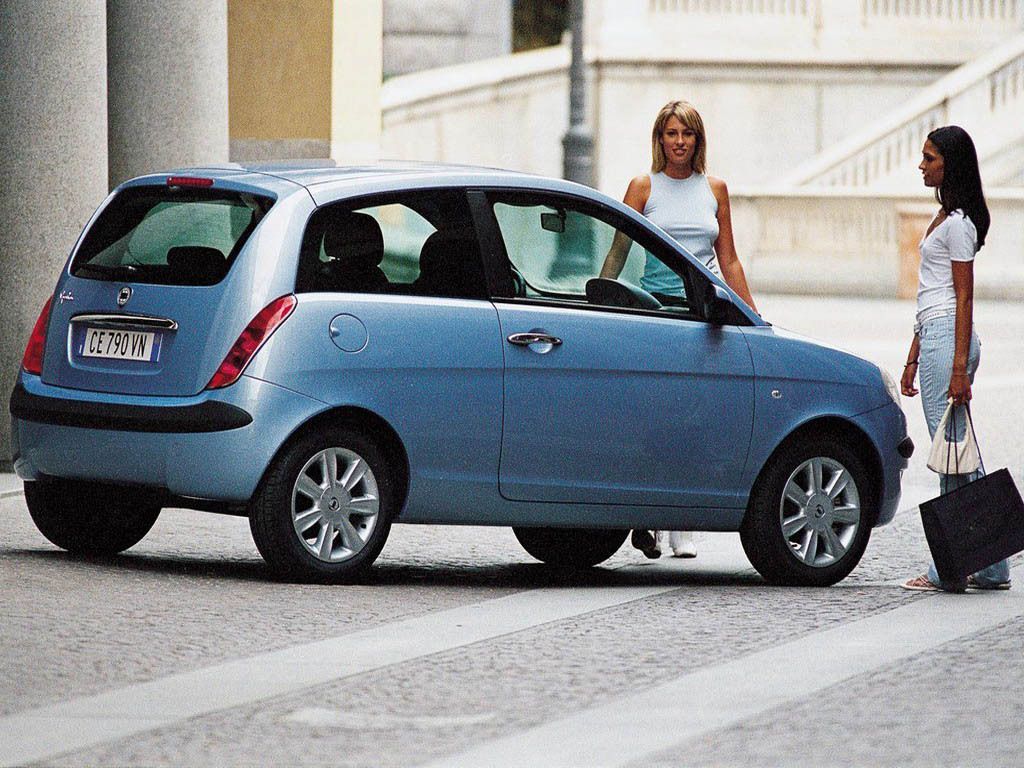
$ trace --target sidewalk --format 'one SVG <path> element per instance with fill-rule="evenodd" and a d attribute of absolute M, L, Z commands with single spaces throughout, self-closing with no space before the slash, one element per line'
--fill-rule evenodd
<path fill-rule="evenodd" d="M 2 472 L 0 475 L 0 498 L 16 495 L 22 492 L 22 481 L 14 473 L 8 472 Z"/>

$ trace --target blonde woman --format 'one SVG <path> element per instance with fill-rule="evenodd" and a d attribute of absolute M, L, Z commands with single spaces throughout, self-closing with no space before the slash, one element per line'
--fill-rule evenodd
<path fill-rule="evenodd" d="M 707 141 L 703 122 L 697 110 L 686 101 L 671 101 L 659 111 L 652 129 L 652 172 L 636 176 L 628 185 L 623 201 L 662 228 L 714 273 L 718 275 L 752 308 L 756 308 L 734 245 L 728 189 L 724 181 L 706 174 Z M 672 296 L 682 296 L 683 280 L 660 261 L 648 255 L 640 286 L 651 293 Z M 610 250 L 600 274 L 604 278 L 617 278 L 623 269 L 629 244 L 617 241 Z M 675 531 L 667 537 L 675 557 L 696 557 L 692 533 Z M 660 556 L 659 534 L 648 531 L 635 530 L 632 537 L 633 545 L 652 558 Z"/>

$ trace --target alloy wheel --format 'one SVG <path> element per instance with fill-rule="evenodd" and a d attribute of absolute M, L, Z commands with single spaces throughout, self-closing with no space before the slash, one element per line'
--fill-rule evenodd
<path fill-rule="evenodd" d="M 377 524 L 380 513 L 380 495 L 374 473 L 365 459 L 353 451 L 342 448 L 327 448 L 316 453 L 299 472 L 292 491 L 291 510 L 293 527 L 304 548 L 320 561 L 336 563 L 351 558 L 362 550 Z"/>
<path fill-rule="evenodd" d="M 862 519 L 862 511 L 859 491 L 851 472 L 840 462 L 828 457 L 814 457 L 803 462 L 795 469 L 785 484 L 779 506 L 779 518 L 783 534 L 793 556 L 806 565 L 821 568 L 830 566 L 842 559 L 853 544 Z"/>

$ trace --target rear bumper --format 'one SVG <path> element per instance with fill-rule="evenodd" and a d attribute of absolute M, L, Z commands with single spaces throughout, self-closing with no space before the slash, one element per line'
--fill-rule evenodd
<path fill-rule="evenodd" d="M 228 403 L 209 400 L 189 405 L 171 406 L 150 406 L 81 401 L 30 394 L 19 381 L 10 399 L 10 411 L 14 418 L 30 422 L 79 428 L 136 432 L 177 433 L 197 433 L 222 431 L 242 428 L 252 423 L 253 417 L 243 409 Z"/>
<path fill-rule="evenodd" d="M 164 491 L 172 495 L 240 503 L 248 502 L 277 450 L 299 426 L 326 408 L 323 402 L 245 375 L 231 387 L 190 397 L 141 397 L 79 391 L 45 385 L 39 378 L 22 373 L 11 401 L 14 469 L 23 480 L 51 477 L 136 485 Z"/>

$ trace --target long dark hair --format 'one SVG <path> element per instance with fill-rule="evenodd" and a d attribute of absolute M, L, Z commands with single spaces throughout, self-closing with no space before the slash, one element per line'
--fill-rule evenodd
<path fill-rule="evenodd" d="M 977 231 L 979 249 L 983 246 L 990 224 L 990 216 L 983 192 L 976 149 L 970 135 L 960 126 L 944 126 L 931 131 L 927 138 L 935 145 L 944 160 L 944 174 L 942 183 L 936 190 L 936 198 L 948 215 L 958 208 L 970 218 Z"/>

